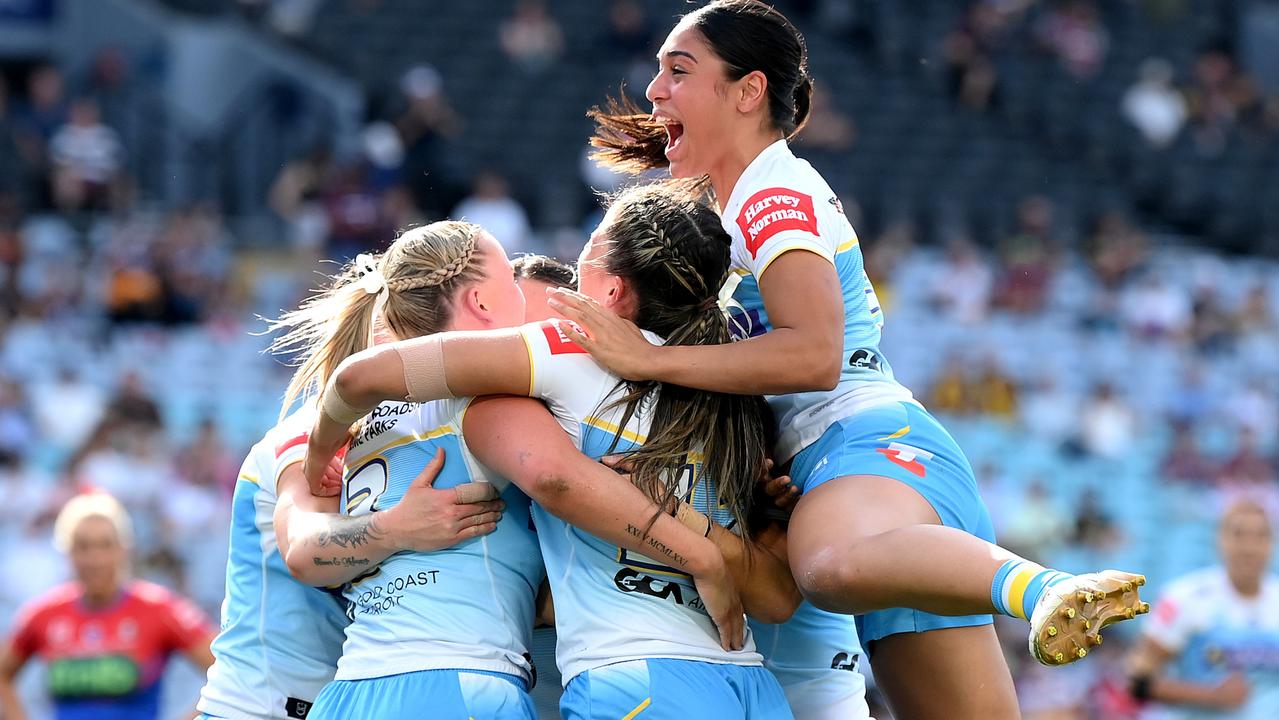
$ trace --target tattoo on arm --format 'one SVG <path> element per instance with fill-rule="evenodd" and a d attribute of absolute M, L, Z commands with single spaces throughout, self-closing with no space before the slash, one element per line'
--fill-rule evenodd
<path fill-rule="evenodd" d="M 366 566 L 370 564 L 369 560 L 364 558 L 346 557 L 341 557 L 337 556 L 326 558 L 316 556 L 312 559 L 316 566 L 345 566 L 349 567 Z"/>
<path fill-rule="evenodd" d="M 644 540 L 647 547 L 663 557 L 673 566 L 683 567 L 687 567 L 687 559 L 679 553 L 674 551 L 658 540 L 647 535 L 645 531 L 633 525 L 628 523 L 627 528 L 627 533 L 634 537 Z"/>
<path fill-rule="evenodd" d="M 321 532 L 316 541 L 318 546 L 322 547 L 332 544 L 342 548 L 353 549 L 380 539 L 380 534 L 372 528 L 372 513 L 356 517 L 341 517 L 330 520 L 329 529 Z"/>

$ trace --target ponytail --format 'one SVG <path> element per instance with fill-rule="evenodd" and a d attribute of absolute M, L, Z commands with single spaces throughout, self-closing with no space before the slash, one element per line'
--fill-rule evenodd
<path fill-rule="evenodd" d="M 659 123 L 653 121 L 650 113 L 645 112 L 623 93 L 620 100 L 611 97 L 606 100 L 604 111 L 597 106 L 588 111 L 587 116 L 595 122 L 595 132 L 590 141 L 591 146 L 597 149 L 591 155 L 592 159 L 606 167 L 619 172 L 636 175 L 654 169 L 666 168 L 669 164 L 664 152 L 668 139 L 666 129 Z"/>
<path fill-rule="evenodd" d="M 380 316 L 396 337 L 407 339 L 440 331 L 450 323 L 452 309 L 451 302 L 459 289 L 483 277 L 478 239 L 483 230 L 475 224 L 457 221 L 442 221 L 405 231 L 381 257 L 360 256 L 334 278 L 332 286 L 304 302 L 299 308 L 269 322 L 267 332 L 286 331 L 272 342 L 269 351 L 276 354 L 306 352 L 285 391 L 280 417 L 284 418 L 298 399 L 319 393 L 344 359 L 368 347 L 374 309 L 380 305 Z"/>
<path fill-rule="evenodd" d="M 280 318 L 269 322 L 267 332 L 286 331 L 271 343 L 268 351 L 276 355 L 307 351 L 305 356 L 291 378 L 284 395 L 279 420 L 288 415 L 296 401 L 315 393 L 325 385 L 344 359 L 366 348 L 372 323 L 372 313 L 379 294 L 366 292 L 359 281 L 363 271 L 353 262 L 333 278 L 332 285 L 304 302 L 298 309 L 284 313 Z"/>
<path fill-rule="evenodd" d="M 810 117 L 814 87 L 812 78 L 805 73 L 795 88 L 793 102 L 794 111 L 793 122 L 793 129 L 785 136 L 788 140 L 793 138 L 803 129 Z"/>
<path fill-rule="evenodd" d="M 623 192 L 611 202 L 606 232 L 612 247 L 603 258 L 609 273 L 625 278 L 637 298 L 636 325 L 664 337 L 666 345 L 706 345 L 730 343 L 728 320 L 718 306 L 718 293 L 728 273 L 730 240 L 714 211 L 688 190 L 691 184 L 675 182 L 636 187 Z M 622 428 L 642 406 L 648 406 L 648 435 L 642 446 L 627 456 L 634 482 L 662 507 L 668 507 L 677 489 L 672 477 L 687 463 L 701 463 L 701 477 L 713 478 L 718 505 L 727 509 L 744 528 L 756 481 L 765 475 L 764 426 L 753 396 L 710 392 L 657 382 L 624 382 L 625 393 L 610 407 L 623 407 Z"/>

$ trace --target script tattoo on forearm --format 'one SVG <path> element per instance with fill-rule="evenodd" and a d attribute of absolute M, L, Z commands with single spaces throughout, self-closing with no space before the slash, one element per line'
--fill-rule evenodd
<path fill-rule="evenodd" d="M 371 527 L 372 514 L 354 518 L 336 518 L 330 521 L 329 529 L 322 531 L 316 539 L 317 546 L 324 547 L 331 544 L 348 549 L 353 549 L 380 539 L 380 535 Z"/>
<path fill-rule="evenodd" d="M 634 537 L 644 541 L 645 546 L 668 560 L 671 565 L 682 567 L 687 566 L 687 559 L 658 540 L 649 536 L 644 530 L 628 523 L 627 528 L 627 533 Z"/>
<path fill-rule="evenodd" d="M 328 558 L 324 558 L 315 556 L 312 562 L 317 566 L 340 566 L 353 567 L 366 566 L 370 564 L 369 560 L 364 558 L 346 557 L 340 557 L 336 556 Z"/>

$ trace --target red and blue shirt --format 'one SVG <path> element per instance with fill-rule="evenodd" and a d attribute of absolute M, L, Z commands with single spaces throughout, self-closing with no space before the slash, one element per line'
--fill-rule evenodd
<path fill-rule="evenodd" d="M 207 644 L 213 631 L 204 614 L 190 602 L 157 585 L 142 581 L 128 582 L 114 602 L 100 609 L 84 605 L 82 589 L 77 582 L 60 586 L 27 605 L 18 615 L 12 640 L 13 651 L 22 661 L 35 656 L 47 664 L 47 686 L 56 708 L 58 720 L 119 720 L 157 717 L 160 699 L 159 680 L 171 654 Z"/>

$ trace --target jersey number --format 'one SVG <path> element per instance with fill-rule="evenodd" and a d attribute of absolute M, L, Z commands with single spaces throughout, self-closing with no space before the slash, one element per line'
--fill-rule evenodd
<path fill-rule="evenodd" d="M 380 458 L 371 461 L 350 473 L 346 482 L 346 500 L 344 507 L 346 514 L 352 516 L 365 514 L 374 510 L 377 501 L 387 489 L 388 475 L 386 462 Z"/>

